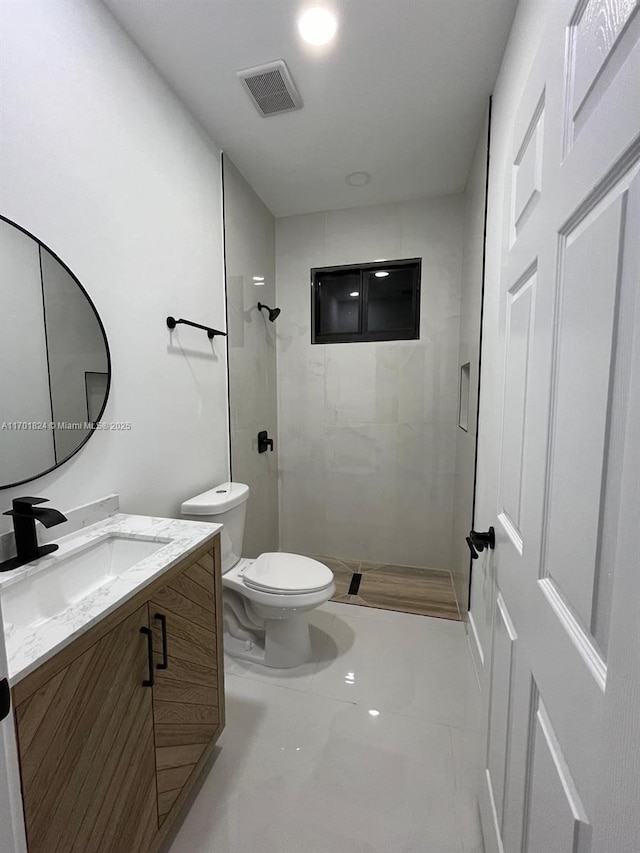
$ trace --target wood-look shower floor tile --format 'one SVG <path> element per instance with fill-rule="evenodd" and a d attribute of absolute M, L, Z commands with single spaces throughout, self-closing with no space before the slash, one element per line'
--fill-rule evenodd
<path fill-rule="evenodd" d="M 336 590 L 332 600 L 337 600 L 340 596 L 347 596 L 354 572 L 358 572 L 359 562 L 350 560 L 344 560 L 323 556 L 312 556 L 312 558 L 321 562 L 333 571 Z"/>
<path fill-rule="evenodd" d="M 448 571 L 342 559 L 323 556 L 313 557 L 328 566 L 334 573 L 336 591 L 332 600 L 339 602 L 460 621 L 460 616 L 451 575 Z"/>

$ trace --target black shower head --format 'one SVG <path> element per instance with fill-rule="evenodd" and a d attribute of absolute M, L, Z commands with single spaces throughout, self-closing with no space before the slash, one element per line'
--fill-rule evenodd
<path fill-rule="evenodd" d="M 268 319 L 272 322 L 274 322 L 281 312 L 281 309 L 277 308 L 270 309 L 269 306 L 263 304 L 259 302 L 257 306 L 259 310 L 266 309 L 268 312 Z"/>

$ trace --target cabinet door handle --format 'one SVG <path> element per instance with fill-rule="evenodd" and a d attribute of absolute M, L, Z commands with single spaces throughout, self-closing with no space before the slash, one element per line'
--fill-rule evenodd
<path fill-rule="evenodd" d="M 9 714 L 11 707 L 11 695 L 8 680 L 5 678 L 0 681 L 0 721 L 6 718 Z"/>
<path fill-rule="evenodd" d="M 154 683 L 153 652 L 153 646 L 152 631 L 147 627 L 140 627 L 140 633 L 147 635 L 148 665 L 149 678 L 144 680 L 143 681 L 143 686 L 148 687 L 153 687 Z"/>
<path fill-rule="evenodd" d="M 168 669 L 168 654 L 167 631 L 167 622 L 165 614 L 156 613 L 153 617 L 161 622 L 162 630 L 162 646 L 163 662 L 156 664 L 156 668 L 160 670 L 164 670 Z"/>

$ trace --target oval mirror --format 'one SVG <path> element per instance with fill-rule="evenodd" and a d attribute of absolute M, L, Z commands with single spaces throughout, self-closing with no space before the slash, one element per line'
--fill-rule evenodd
<path fill-rule="evenodd" d="M 110 387 L 110 356 L 104 328 L 92 302 L 77 278 L 57 256 L 36 238 L 10 220 L 0 216 L 0 489 L 24 483 L 52 470 L 71 458 L 90 438 L 104 411 Z"/>

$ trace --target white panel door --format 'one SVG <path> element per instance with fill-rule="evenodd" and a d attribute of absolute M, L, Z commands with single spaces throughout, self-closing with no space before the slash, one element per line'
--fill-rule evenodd
<path fill-rule="evenodd" d="M 12 710 L 7 716 L 0 722 L 0 853 L 26 853 L 26 841 L 22 810 L 20 785 Z M 0 610 L 0 684 L 8 677 L 2 616 Z"/>
<path fill-rule="evenodd" d="M 495 526 L 493 636 L 486 688 L 487 743 L 481 806 L 487 853 L 640 853 L 640 356 L 640 15 L 637 0 L 558 0 L 551 5 L 546 32 L 513 120 L 513 142 L 505 196 L 499 347 L 504 371 L 500 394 L 501 430 L 495 437 L 495 506 L 480 507 L 478 517 Z"/>

